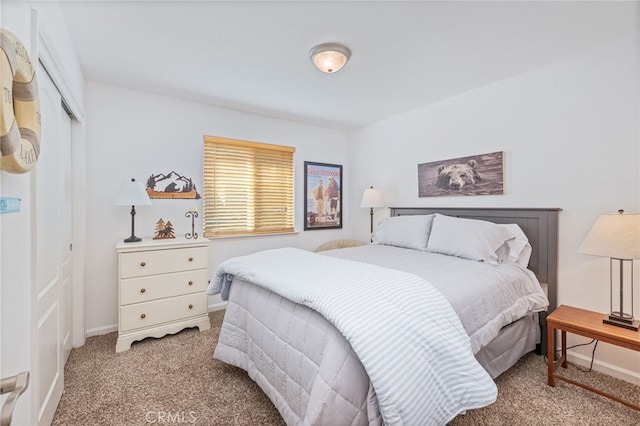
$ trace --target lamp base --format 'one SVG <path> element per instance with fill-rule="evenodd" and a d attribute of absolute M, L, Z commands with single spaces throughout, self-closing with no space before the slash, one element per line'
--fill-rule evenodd
<path fill-rule="evenodd" d="M 611 315 L 606 315 L 603 319 L 603 323 L 620 327 L 636 331 L 640 331 L 640 320 L 634 320 L 632 316 L 631 319 L 621 318 L 615 315 L 609 314 Z"/>
<path fill-rule="evenodd" d="M 127 243 L 134 242 L 140 242 L 143 240 L 140 238 L 133 235 L 123 241 Z"/>

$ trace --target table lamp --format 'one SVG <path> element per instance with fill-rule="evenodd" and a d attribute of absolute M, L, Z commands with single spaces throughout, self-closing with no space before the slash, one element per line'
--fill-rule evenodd
<path fill-rule="evenodd" d="M 373 208 L 379 208 L 385 206 L 382 194 L 379 190 L 372 186 L 365 190 L 362 197 L 360 207 L 363 208 L 370 208 L 370 218 L 371 224 L 370 231 L 372 235 L 373 231 Z"/>
<path fill-rule="evenodd" d="M 580 253 L 610 258 L 610 313 L 603 318 L 604 323 L 639 331 L 640 320 L 634 319 L 633 310 L 634 297 L 633 292 L 633 259 L 640 259 L 640 214 L 624 214 L 624 210 L 618 210 L 617 214 L 604 214 L 598 217 L 579 249 Z M 614 269 L 618 269 L 619 281 L 618 288 L 614 288 Z M 631 276 L 627 286 L 624 281 L 625 274 Z M 629 297 L 625 305 L 625 289 L 627 289 Z M 617 261 L 617 268 L 613 267 Z M 630 311 L 625 312 L 628 306 Z"/>
<path fill-rule="evenodd" d="M 135 216 L 136 212 L 135 207 L 137 205 L 150 205 L 151 202 L 144 186 L 141 182 L 136 182 L 133 177 L 131 181 L 124 184 L 121 189 L 118 197 L 115 202 L 115 205 L 131 205 L 131 236 L 123 241 L 126 242 L 137 242 L 141 241 L 141 238 L 135 236 Z"/>

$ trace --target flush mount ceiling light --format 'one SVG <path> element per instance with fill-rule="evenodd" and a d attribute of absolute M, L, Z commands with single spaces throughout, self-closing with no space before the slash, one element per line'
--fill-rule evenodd
<path fill-rule="evenodd" d="M 342 44 L 334 43 L 325 43 L 316 46 L 310 50 L 310 58 L 316 67 L 321 71 L 327 73 L 334 73 L 340 70 L 348 61 L 351 55 L 351 50 Z"/>

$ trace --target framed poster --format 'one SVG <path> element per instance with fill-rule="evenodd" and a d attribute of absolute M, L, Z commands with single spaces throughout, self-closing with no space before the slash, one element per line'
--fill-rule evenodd
<path fill-rule="evenodd" d="M 342 185 L 342 166 L 330 164 L 310 162 L 304 161 L 304 230 L 325 229 L 331 229 L 342 228 L 342 195 L 341 191 Z"/>

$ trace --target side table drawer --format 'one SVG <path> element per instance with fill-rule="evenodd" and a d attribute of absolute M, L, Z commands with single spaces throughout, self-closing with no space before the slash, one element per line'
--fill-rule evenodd
<path fill-rule="evenodd" d="M 193 247 L 181 249 L 153 250 L 137 252 L 124 253 L 120 254 L 120 279 L 128 278 L 190 270 L 197 269 L 204 269 L 208 267 L 208 251 L 207 247 Z"/>
<path fill-rule="evenodd" d="M 128 305 L 134 303 L 139 303 L 167 297 L 170 297 L 205 291 L 208 283 L 208 276 L 206 268 L 201 270 L 189 271 L 153 276 L 125 279 L 121 281 L 120 300 L 120 305 Z"/>
<path fill-rule="evenodd" d="M 125 306 L 120 307 L 120 332 L 149 327 L 166 322 L 190 317 L 207 313 L 207 294 L 198 293 L 181 296 Z"/>

